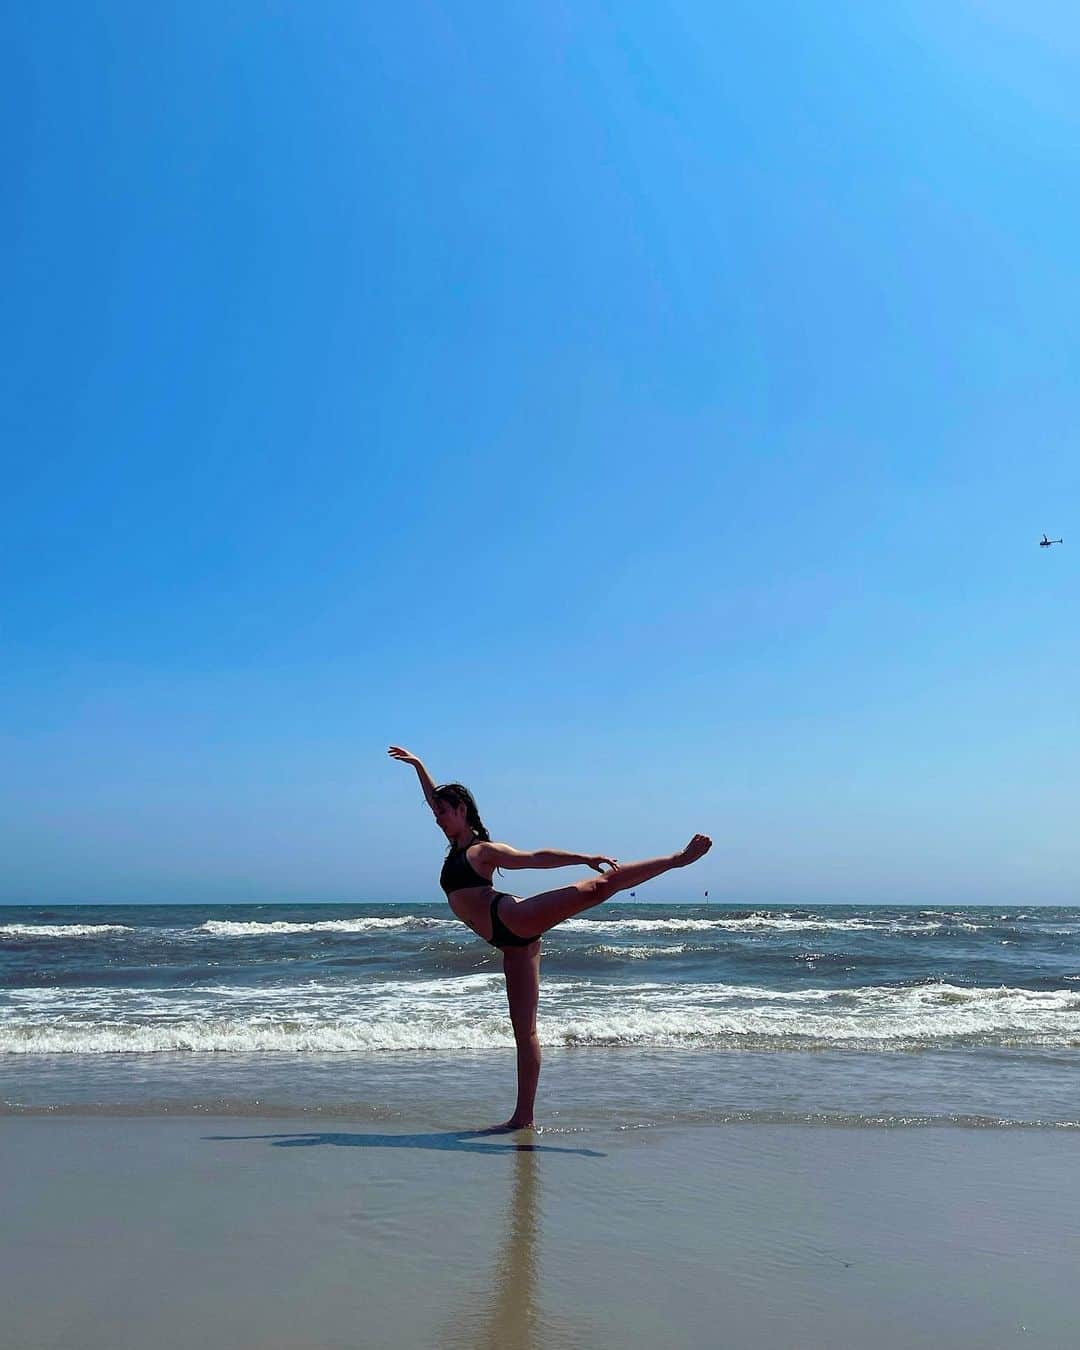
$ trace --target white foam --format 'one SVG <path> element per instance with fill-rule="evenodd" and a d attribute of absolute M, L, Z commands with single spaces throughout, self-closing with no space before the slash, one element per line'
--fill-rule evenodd
<path fill-rule="evenodd" d="M 110 933 L 135 932 L 133 927 L 122 925 L 106 924 L 37 925 L 23 924 L 0 925 L 0 936 L 39 938 L 55 938 L 94 937 Z"/>
<path fill-rule="evenodd" d="M 707 919 L 674 918 L 658 919 L 571 919 L 559 925 L 560 929 L 610 934 L 716 932 L 767 932 L 790 933 L 817 931 L 840 932 L 872 931 L 890 934 L 925 933 L 949 928 L 972 931 L 991 926 L 960 922 L 945 923 L 941 922 L 919 923 L 894 919 L 879 921 L 855 919 L 822 920 L 771 914 L 753 914 L 739 917 Z"/>
<path fill-rule="evenodd" d="M 611 955 L 630 960 L 641 960 L 656 956 L 668 957 L 685 953 L 688 949 L 685 943 L 672 946 L 620 945 L 600 944 L 595 950 L 598 954 Z"/>
<path fill-rule="evenodd" d="M 321 932 L 360 933 L 396 929 L 423 929 L 457 927 L 457 921 L 423 916 L 406 915 L 399 917 L 376 917 L 306 922 L 273 921 L 269 922 L 244 922 L 209 920 L 201 925 L 196 931 L 220 937 L 243 937 Z"/>
<path fill-rule="evenodd" d="M 466 1050 L 513 1043 L 500 974 L 481 973 L 459 978 L 360 985 L 309 982 L 284 988 L 213 985 L 181 990 L 77 989 L 9 990 L 0 1031 L 0 1054 L 151 1053 L 170 1051 L 328 1053 L 409 1050 Z M 1033 991 L 1013 988 L 970 988 L 938 983 L 899 988 L 773 990 L 749 986 L 643 984 L 604 986 L 589 981 L 546 981 L 537 1024 L 543 1044 L 777 1049 L 866 1048 L 914 1048 L 973 1042 L 1011 1046 L 1073 1045 L 1080 1032 L 1080 1002 L 1074 990 Z"/>

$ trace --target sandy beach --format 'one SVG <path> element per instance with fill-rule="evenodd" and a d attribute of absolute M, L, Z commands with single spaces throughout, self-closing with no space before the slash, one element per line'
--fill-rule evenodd
<path fill-rule="evenodd" d="M 182 1117 L 111 1118 L 68 1116 L 1 1120 L 6 1219 L 0 1244 L 6 1350 L 169 1350 L 202 1343 L 224 1350 L 404 1350 L 408 1347 L 745 1347 L 768 1350 L 838 1346 L 967 1350 L 1018 1344 L 1060 1349 L 1073 1343 L 1080 1310 L 1075 1274 L 1080 1251 L 1080 1140 L 1074 1131 L 1041 1129 L 845 1129 L 780 1125 L 589 1130 L 484 1137 L 425 1121 L 382 1131 L 368 1122 Z"/>

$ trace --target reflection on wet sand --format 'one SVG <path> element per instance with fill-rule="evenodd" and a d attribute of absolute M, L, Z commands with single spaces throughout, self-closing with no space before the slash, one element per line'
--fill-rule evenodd
<path fill-rule="evenodd" d="M 513 1174 L 505 1222 L 487 1278 L 471 1276 L 473 1286 L 440 1339 L 449 1350 L 549 1350 L 583 1344 L 580 1333 L 572 1337 L 569 1326 L 543 1313 L 540 1304 L 540 1271 L 539 1236 L 543 1219 L 538 1150 L 532 1145 L 517 1145 L 513 1162 Z"/>
<path fill-rule="evenodd" d="M 268 1140 L 276 1148 L 344 1147 L 420 1150 L 488 1156 L 494 1170 L 500 1158 L 512 1157 L 512 1174 L 506 1213 L 489 1268 L 478 1268 L 471 1252 L 465 1252 L 471 1289 L 437 1343 L 448 1350 L 562 1350 L 584 1344 L 580 1328 L 572 1335 L 565 1321 L 542 1313 L 539 1300 L 539 1235 L 543 1214 L 539 1170 L 544 1154 L 554 1166 L 556 1157 L 602 1158 L 607 1155 L 589 1148 L 545 1143 L 515 1143 L 508 1132 L 496 1129 L 383 1135 L 372 1132 L 287 1131 L 254 1134 L 202 1136 L 211 1141 Z M 497 1192 L 490 1210 L 493 1222 L 498 1222 Z M 486 1191 L 475 1203 L 488 1205 Z M 490 1177 L 492 1188 L 499 1184 L 495 1176 Z"/>

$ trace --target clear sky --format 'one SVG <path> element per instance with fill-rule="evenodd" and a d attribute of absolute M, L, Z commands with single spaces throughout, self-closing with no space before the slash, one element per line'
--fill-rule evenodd
<path fill-rule="evenodd" d="M 638 898 L 793 902 L 1080 903 L 1078 657 L 1080 315 L 1080 17 L 1065 0 L 919 0 L 891 5 L 746 2 L 386 4 L 108 1 L 8 6 L 3 47 L 4 253 L 0 902 L 436 899 L 442 845 L 409 769 L 384 755 L 397 742 L 473 789 L 494 838 L 634 858 L 670 851 L 700 829 L 716 840 L 705 863 L 651 883 Z M 559 871 L 508 877 L 521 894 L 579 876 Z"/>

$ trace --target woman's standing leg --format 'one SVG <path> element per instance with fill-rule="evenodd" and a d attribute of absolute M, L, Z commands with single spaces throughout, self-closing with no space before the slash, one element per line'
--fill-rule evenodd
<path fill-rule="evenodd" d="M 534 1104 L 541 1064 L 541 1050 L 536 1028 L 536 1016 L 539 994 L 540 943 L 538 939 L 526 947 L 508 947 L 503 950 L 504 973 L 510 1014 L 517 1050 L 517 1101 L 513 1115 L 506 1123 L 506 1128 L 522 1128 L 533 1123 Z"/>

